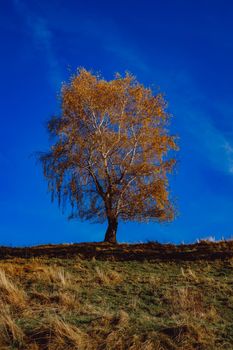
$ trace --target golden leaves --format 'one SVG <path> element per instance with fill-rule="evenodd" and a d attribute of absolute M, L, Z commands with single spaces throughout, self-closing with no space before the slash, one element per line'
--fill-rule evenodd
<path fill-rule="evenodd" d="M 90 219 L 98 217 L 103 221 L 110 211 L 112 216 L 119 217 L 125 220 L 141 220 L 145 219 L 165 220 L 172 217 L 172 205 L 169 200 L 167 173 L 171 173 L 176 159 L 167 157 L 170 150 L 177 150 L 176 137 L 169 135 L 166 127 L 170 117 L 166 110 L 167 104 L 161 93 L 154 95 L 151 89 L 146 88 L 128 73 L 124 76 L 117 74 L 114 80 L 108 81 L 81 68 L 61 89 L 61 116 L 57 118 L 52 118 L 48 125 L 49 132 L 57 137 L 56 143 L 52 147 L 49 156 L 41 158 L 44 166 L 46 178 L 58 197 L 68 198 L 70 202 L 76 201 L 77 213 L 84 218 Z"/>

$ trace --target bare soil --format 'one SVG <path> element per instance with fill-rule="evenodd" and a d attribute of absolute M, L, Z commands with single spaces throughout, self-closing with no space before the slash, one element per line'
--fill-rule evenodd
<path fill-rule="evenodd" d="M 22 258 L 44 257 L 49 258 L 69 258 L 78 257 L 89 260 L 94 258 L 97 260 L 120 261 L 142 261 L 146 260 L 171 261 L 190 261 L 205 260 L 210 261 L 218 259 L 222 260 L 232 258 L 233 256 L 233 240 L 215 242 L 203 241 L 193 244 L 182 244 L 178 245 L 168 244 L 162 244 L 155 242 L 151 242 L 139 244 L 119 244 L 97 243 L 84 243 L 70 244 L 48 245 L 44 245 L 28 247 L 0 247 L 0 259 L 5 259 L 17 257 Z"/>

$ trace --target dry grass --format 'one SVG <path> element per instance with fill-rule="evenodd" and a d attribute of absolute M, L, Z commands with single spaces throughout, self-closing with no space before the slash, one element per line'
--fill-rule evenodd
<path fill-rule="evenodd" d="M 181 269 L 182 276 L 188 280 L 191 280 L 197 283 L 199 283 L 199 278 L 193 270 L 189 267 L 185 270 L 182 268 Z"/>
<path fill-rule="evenodd" d="M 55 316 L 49 320 L 49 326 L 50 324 L 49 330 L 50 338 L 48 344 L 48 349 L 52 350 L 59 349 L 57 350 L 70 349 L 80 349 L 87 350 L 85 349 L 91 350 L 95 348 L 92 340 L 87 334 L 76 327 Z"/>
<path fill-rule="evenodd" d="M 20 309 L 24 307 L 26 302 L 26 297 L 25 292 L 21 289 L 7 277 L 4 270 L 0 269 L 0 300 L 5 303 L 8 303 Z"/>
<path fill-rule="evenodd" d="M 71 310 L 69 311 L 75 310 L 77 311 L 82 309 L 82 306 L 76 295 L 70 292 L 64 291 L 62 292 L 60 292 L 56 295 L 51 297 L 51 300 L 53 300 L 59 304 L 61 308 L 62 308 L 65 310 Z"/>
<path fill-rule="evenodd" d="M 30 260 L 14 259 L 0 262 L 0 350 L 7 350 L 95 350 L 199 350 L 233 349 L 233 319 L 231 310 L 233 277 L 232 270 L 233 265 L 231 260 L 223 262 L 219 261 L 213 264 L 204 262 L 189 264 L 134 262 L 113 262 L 87 261 L 79 259 L 70 260 L 48 259 L 34 259 Z"/>
<path fill-rule="evenodd" d="M 113 270 L 107 269 L 109 270 L 105 271 L 97 266 L 95 270 L 96 271 L 97 279 L 99 282 L 105 285 L 112 285 L 121 283 L 123 280 L 123 276 L 121 275 L 117 272 Z"/>
<path fill-rule="evenodd" d="M 62 268 L 55 266 L 43 266 L 43 264 L 40 268 L 38 265 L 36 270 L 34 270 L 34 275 L 37 280 L 40 280 L 49 283 L 61 286 L 62 287 L 69 287 L 71 284 L 71 277 L 69 273 Z"/>
<path fill-rule="evenodd" d="M 168 301 L 170 301 L 171 307 L 172 312 L 176 314 L 181 313 L 187 313 L 187 317 L 191 312 L 193 316 L 201 316 L 205 314 L 204 304 L 203 302 L 203 298 L 200 292 L 198 292 L 189 287 L 178 287 L 180 288 L 175 288 L 167 293 L 168 297 Z"/>
<path fill-rule="evenodd" d="M 0 316 L 0 333 L 1 335 L 0 340 L 1 350 L 3 346 L 10 346 L 13 344 L 19 347 L 23 346 L 24 342 L 24 338 L 25 336 L 22 330 L 16 323 L 12 316 L 7 309 L 3 309 Z"/>

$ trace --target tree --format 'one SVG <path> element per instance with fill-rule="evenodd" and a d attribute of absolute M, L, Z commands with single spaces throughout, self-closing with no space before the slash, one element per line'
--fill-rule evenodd
<path fill-rule="evenodd" d="M 159 222 L 172 220 L 174 216 L 174 208 L 169 198 L 168 174 L 172 172 L 175 161 L 174 157 L 168 157 L 168 150 L 177 150 L 174 136 L 169 135 L 167 128 L 170 117 L 166 110 L 166 103 L 161 93 L 153 95 L 152 90 L 144 87 L 131 75 L 127 73 L 124 77 L 117 74 L 114 80 L 108 81 L 83 69 L 79 69 L 69 82 L 63 84 L 61 91 L 61 115 L 50 119 L 48 129 L 51 135 L 55 137 L 55 142 L 51 147 L 49 152 L 40 155 L 40 159 L 43 164 L 44 174 L 48 182 L 49 189 L 52 193 L 52 198 L 57 197 L 59 204 L 69 202 L 72 209 L 70 218 L 77 217 L 95 222 L 104 222 L 107 218 L 108 226 L 105 236 L 105 242 L 116 243 L 116 234 L 119 219 L 139 221 L 155 220 Z"/>

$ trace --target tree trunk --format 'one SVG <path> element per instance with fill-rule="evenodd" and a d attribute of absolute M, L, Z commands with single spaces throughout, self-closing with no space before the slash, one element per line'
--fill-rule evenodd
<path fill-rule="evenodd" d="M 108 227 L 106 232 L 104 241 L 110 243 L 115 244 L 117 243 L 116 239 L 116 235 L 118 224 L 117 219 L 115 218 L 108 218 Z"/>

